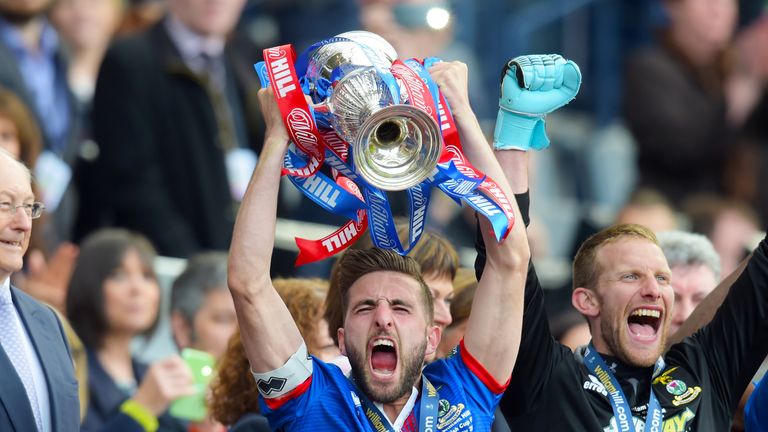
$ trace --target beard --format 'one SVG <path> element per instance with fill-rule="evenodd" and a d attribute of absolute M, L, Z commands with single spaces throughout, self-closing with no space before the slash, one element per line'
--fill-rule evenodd
<path fill-rule="evenodd" d="M 400 378 L 391 389 L 382 388 L 373 384 L 368 367 L 370 360 L 367 356 L 345 343 L 346 350 L 351 366 L 352 376 L 362 392 L 373 401 L 384 404 L 393 402 L 410 393 L 412 388 L 420 376 L 426 350 L 427 341 L 423 340 L 415 349 L 404 349 L 399 353 L 402 361 L 402 370 Z"/>

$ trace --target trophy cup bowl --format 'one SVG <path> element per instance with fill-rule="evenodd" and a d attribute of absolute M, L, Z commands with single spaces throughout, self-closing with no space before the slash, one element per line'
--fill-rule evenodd
<path fill-rule="evenodd" d="M 319 48 L 311 55 L 306 76 L 313 85 L 325 79 L 327 84 L 335 73 L 342 77 L 332 86 L 327 88 L 327 95 L 321 102 L 311 105 L 319 126 L 330 127 L 349 145 L 356 170 L 372 186 L 389 191 L 403 190 L 417 185 L 432 173 L 442 151 L 442 135 L 439 127 L 432 117 L 420 109 L 413 106 L 404 104 L 406 92 L 402 92 L 399 100 L 395 100 L 390 90 L 370 60 L 368 55 L 376 55 L 390 65 L 397 53 L 383 38 L 368 32 L 349 32 L 338 35 L 351 40 L 330 43 Z M 366 44 L 368 54 L 359 44 Z"/>
<path fill-rule="evenodd" d="M 442 145 L 442 137 L 439 127 L 431 116 L 422 110 L 409 105 L 395 105 L 383 108 L 369 116 L 360 129 L 351 151 L 355 166 L 359 173 L 371 185 L 387 191 L 403 190 L 417 185 L 432 173 L 440 156 Z"/>
<path fill-rule="evenodd" d="M 350 31 L 335 36 L 345 38 L 350 40 L 330 43 L 320 47 L 310 55 L 306 76 L 309 80 L 311 93 L 317 103 L 321 97 L 318 93 L 318 87 L 322 87 L 321 81 L 327 84 L 331 82 L 333 72 L 339 67 L 343 73 L 358 67 L 372 66 L 376 64 L 390 66 L 397 57 L 397 53 L 391 45 L 381 37 L 373 33 L 365 31 Z M 371 56 L 377 56 L 373 60 Z"/>

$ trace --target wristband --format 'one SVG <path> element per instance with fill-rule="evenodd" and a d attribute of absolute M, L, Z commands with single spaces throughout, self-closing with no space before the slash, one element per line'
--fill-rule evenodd
<path fill-rule="evenodd" d="M 498 112 L 494 133 L 494 137 L 493 146 L 494 150 L 517 150 L 528 151 L 529 149 L 538 150 L 543 150 L 549 146 L 549 141 L 545 131 L 545 121 L 543 116 L 528 116 L 511 112 L 504 109 L 500 108 Z"/>
<path fill-rule="evenodd" d="M 120 412 L 124 413 L 140 424 L 145 432 L 155 432 L 158 430 L 159 424 L 156 416 L 152 414 L 149 410 L 138 402 L 132 399 L 129 399 L 120 405 Z"/>

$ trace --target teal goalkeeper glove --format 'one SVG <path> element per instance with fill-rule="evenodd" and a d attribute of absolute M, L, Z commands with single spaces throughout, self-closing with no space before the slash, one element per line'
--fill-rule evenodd
<path fill-rule="evenodd" d="M 500 105 L 494 135 L 494 149 L 499 150 L 516 149 L 526 151 L 530 149 L 539 150 L 545 149 L 549 144 L 545 129 L 545 115 L 565 105 L 575 97 L 581 85 L 581 74 L 577 65 L 571 60 L 566 61 L 561 55 L 529 55 L 517 57 L 509 61 L 502 72 Z"/>

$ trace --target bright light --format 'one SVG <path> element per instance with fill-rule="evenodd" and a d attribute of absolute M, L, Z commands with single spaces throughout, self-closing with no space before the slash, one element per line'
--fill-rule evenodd
<path fill-rule="evenodd" d="M 434 7 L 429 9 L 426 15 L 426 20 L 429 27 L 435 30 L 440 30 L 446 27 L 450 20 L 450 12 L 446 9 L 442 7 Z"/>
<path fill-rule="evenodd" d="M 201 372 L 202 376 L 206 377 L 211 375 L 213 371 L 213 369 L 209 366 L 205 365 L 201 370 Z"/>

